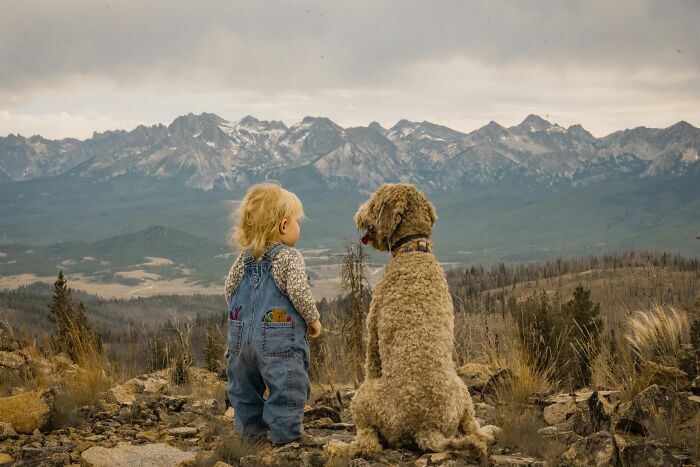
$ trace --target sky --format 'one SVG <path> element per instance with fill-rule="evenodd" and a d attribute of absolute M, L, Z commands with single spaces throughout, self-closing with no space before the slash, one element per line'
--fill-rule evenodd
<path fill-rule="evenodd" d="M 700 127 L 700 2 L 696 0 L 476 1 L 347 0 L 313 1 L 150 0 L 146 1 L 4 0 L 0 17 L 0 135 L 14 134 L 88 138 L 96 131 L 131 129 L 140 124 L 168 123 L 184 113 L 212 112 L 232 122 L 246 116 L 295 124 L 308 115 L 327 117 L 344 127 L 366 125 L 375 120 L 388 128 L 401 119 L 435 122 L 467 133 L 493 120 L 505 126 L 517 124 L 532 112 L 563 126 L 581 124 L 598 137 L 633 126 L 666 127 L 683 120 Z"/>

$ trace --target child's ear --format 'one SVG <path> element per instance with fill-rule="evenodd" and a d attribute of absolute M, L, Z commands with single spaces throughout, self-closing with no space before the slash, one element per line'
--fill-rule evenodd
<path fill-rule="evenodd" d="M 286 218 L 282 220 L 279 225 L 279 231 L 280 233 L 284 233 L 286 232 L 287 224 L 287 220 Z"/>

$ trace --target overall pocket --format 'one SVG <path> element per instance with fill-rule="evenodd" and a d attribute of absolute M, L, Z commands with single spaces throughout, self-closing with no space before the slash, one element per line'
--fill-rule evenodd
<path fill-rule="evenodd" d="M 243 328 L 244 324 L 243 321 L 231 320 L 230 319 L 229 323 L 227 339 L 228 354 L 228 358 L 236 356 L 240 351 L 242 340 L 243 332 Z"/>
<path fill-rule="evenodd" d="M 294 322 L 262 322 L 262 353 L 266 356 L 278 356 L 285 357 L 291 355 L 294 348 Z"/>

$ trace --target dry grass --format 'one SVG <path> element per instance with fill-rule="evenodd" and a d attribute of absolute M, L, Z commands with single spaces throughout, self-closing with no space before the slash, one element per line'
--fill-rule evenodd
<path fill-rule="evenodd" d="M 516 451 L 524 452 L 531 455 L 540 456 L 548 444 L 547 440 L 538 434 L 538 430 L 545 426 L 539 410 L 533 407 L 525 407 L 510 405 L 503 405 L 499 410 L 499 425 L 502 430 L 497 436 L 497 443 L 501 446 L 509 448 Z"/>
<path fill-rule="evenodd" d="M 667 312 L 662 306 L 653 305 L 649 311 L 644 312 L 640 311 L 629 317 L 624 327 L 629 331 L 621 337 L 618 333 L 611 335 L 605 344 L 599 347 L 584 345 L 584 352 L 588 352 L 591 363 L 591 374 L 592 386 L 597 389 L 609 389 L 621 391 L 623 401 L 631 400 L 652 383 L 654 376 L 652 368 L 644 363 L 648 361 L 655 361 L 671 367 L 677 367 L 676 357 L 682 344 L 689 340 L 689 328 L 687 316 L 685 312 L 671 308 Z"/>
<path fill-rule="evenodd" d="M 671 366 L 676 365 L 676 360 L 681 344 L 689 342 L 690 330 L 688 318 L 685 312 L 669 307 L 668 311 L 658 304 L 654 304 L 649 311 L 638 311 L 629 321 L 628 326 L 629 330 L 626 339 L 634 355 L 641 360 L 652 361 Z"/>
<path fill-rule="evenodd" d="M 230 464 L 237 465 L 240 463 L 240 459 L 246 456 L 258 454 L 264 447 L 266 443 L 262 442 L 253 442 L 240 438 L 236 435 L 227 435 L 222 438 L 221 443 L 217 449 L 216 452 L 220 459 L 225 462 Z"/>
<path fill-rule="evenodd" d="M 532 402 L 534 396 L 550 393 L 558 387 L 558 383 L 555 379 L 556 367 L 554 363 L 544 368 L 539 368 L 523 344 L 516 338 L 498 348 L 489 340 L 485 347 L 492 367 L 510 369 L 510 376 L 503 379 L 501 383 L 494 389 L 497 402 L 504 404 L 517 404 L 526 405 Z"/>

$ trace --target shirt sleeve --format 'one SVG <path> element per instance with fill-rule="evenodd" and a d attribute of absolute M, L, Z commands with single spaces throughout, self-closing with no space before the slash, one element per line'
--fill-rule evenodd
<path fill-rule="evenodd" d="M 243 256 L 244 255 L 240 254 L 239 255 L 231 267 L 227 277 L 225 280 L 225 297 L 227 304 L 230 303 L 233 292 L 236 287 L 242 278 L 244 273 Z"/>
<path fill-rule="evenodd" d="M 294 306 L 308 324 L 321 318 L 310 288 L 309 280 L 305 270 L 305 263 L 300 252 L 293 248 L 287 248 L 276 255 L 273 264 L 273 275 L 278 285 L 289 297 Z"/>

